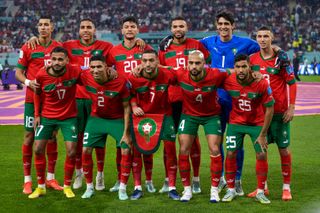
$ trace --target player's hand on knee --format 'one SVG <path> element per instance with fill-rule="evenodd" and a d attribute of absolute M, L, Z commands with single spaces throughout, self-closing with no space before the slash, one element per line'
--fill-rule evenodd
<path fill-rule="evenodd" d="M 265 153 L 267 151 L 268 145 L 267 139 L 266 136 L 263 136 L 259 135 L 259 136 L 255 142 L 256 144 L 257 142 L 260 146 L 263 153 Z"/>

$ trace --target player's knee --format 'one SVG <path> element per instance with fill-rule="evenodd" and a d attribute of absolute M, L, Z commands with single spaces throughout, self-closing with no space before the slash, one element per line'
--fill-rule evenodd
<path fill-rule="evenodd" d="M 68 149 L 67 152 L 67 156 L 70 158 L 75 158 L 76 156 L 76 149 Z"/>
<path fill-rule="evenodd" d="M 32 145 L 34 141 L 34 132 L 25 131 L 27 132 L 25 132 L 24 140 L 24 144 L 27 145 Z"/>
<path fill-rule="evenodd" d="M 236 156 L 236 152 L 234 151 L 228 151 L 227 154 L 227 158 L 232 159 L 234 159 Z"/>
<path fill-rule="evenodd" d="M 94 150 L 90 147 L 83 147 L 82 152 L 84 154 L 92 154 L 92 150 Z"/>
<path fill-rule="evenodd" d="M 256 153 L 256 159 L 259 160 L 266 160 L 267 158 L 267 154 L 263 152 L 260 152 Z"/>
<path fill-rule="evenodd" d="M 289 149 L 287 148 L 279 148 L 279 152 L 281 156 L 288 156 L 290 153 Z"/>
<path fill-rule="evenodd" d="M 45 149 L 41 146 L 36 146 L 35 145 L 34 150 L 35 155 L 44 155 L 45 153 Z"/>

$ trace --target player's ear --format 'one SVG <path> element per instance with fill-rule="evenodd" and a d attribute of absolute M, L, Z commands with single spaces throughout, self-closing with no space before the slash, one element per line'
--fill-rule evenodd
<path fill-rule="evenodd" d="M 50 32 L 52 33 L 54 30 L 54 26 L 55 28 L 54 23 L 50 22 L 51 29 Z"/>
<path fill-rule="evenodd" d="M 233 23 L 232 26 L 232 31 L 234 31 L 235 27 L 235 23 Z"/>

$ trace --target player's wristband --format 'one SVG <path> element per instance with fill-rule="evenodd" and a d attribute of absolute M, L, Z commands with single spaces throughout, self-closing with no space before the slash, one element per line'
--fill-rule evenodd
<path fill-rule="evenodd" d="M 24 82 L 24 83 L 26 86 L 30 86 L 30 80 L 28 79 L 27 78 Z"/>

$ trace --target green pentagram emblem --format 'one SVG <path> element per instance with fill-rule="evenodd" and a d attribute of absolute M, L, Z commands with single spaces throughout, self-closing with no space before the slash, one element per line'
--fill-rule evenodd
<path fill-rule="evenodd" d="M 157 129 L 157 125 L 155 121 L 153 119 L 149 118 L 145 118 L 140 121 L 138 125 L 138 131 L 141 136 L 145 137 L 146 141 L 149 142 L 151 137 L 155 134 Z"/>

